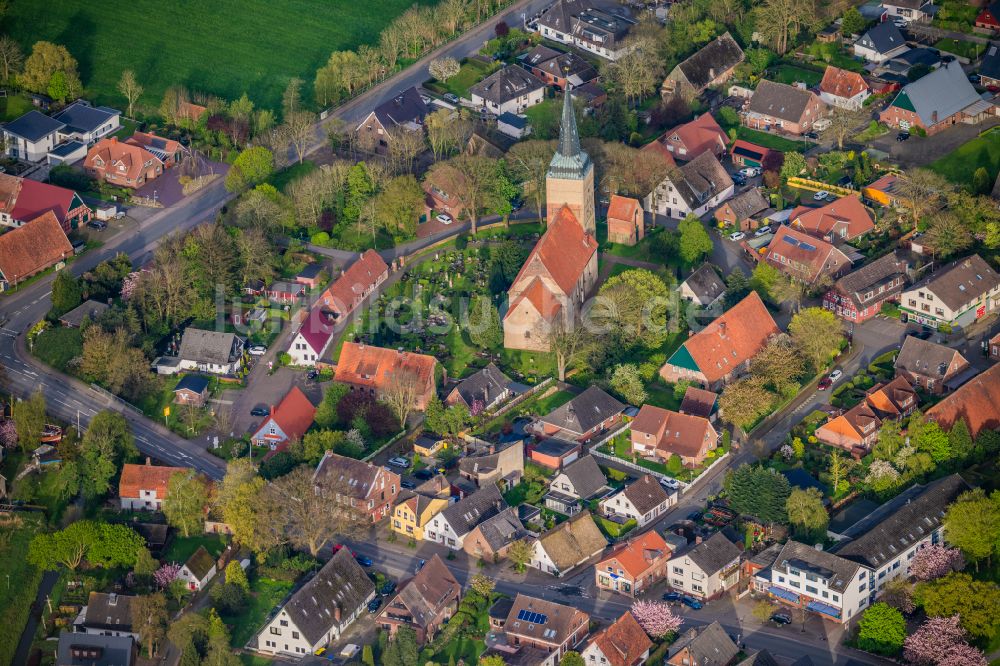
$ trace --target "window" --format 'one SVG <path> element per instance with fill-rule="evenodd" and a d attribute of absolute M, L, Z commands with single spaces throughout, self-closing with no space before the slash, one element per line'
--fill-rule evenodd
<path fill-rule="evenodd" d="M 299 632 L 293 630 L 292 635 L 293 639 L 300 639 Z"/>
<path fill-rule="evenodd" d="M 789 585 L 794 588 L 798 589 L 801 587 L 799 582 L 795 581 L 789 581 Z"/>
<path fill-rule="evenodd" d="M 862 593 L 865 591 L 866 587 L 866 585 L 865 584 L 861 584 L 858 588 L 858 592 Z"/>
<path fill-rule="evenodd" d="M 270 634 L 272 635 L 276 635 L 280 636 L 281 634 L 281 630 L 276 627 L 271 626 L 270 630 Z"/>
<path fill-rule="evenodd" d="M 818 593 L 818 589 L 815 587 L 807 584 L 805 588 L 808 593 L 814 594 L 814 595 Z"/>

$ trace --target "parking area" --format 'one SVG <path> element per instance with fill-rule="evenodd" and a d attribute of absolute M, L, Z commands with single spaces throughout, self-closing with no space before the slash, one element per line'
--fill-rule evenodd
<path fill-rule="evenodd" d="M 322 397 L 322 385 L 307 379 L 304 372 L 285 367 L 280 367 L 272 374 L 263 373 L 255 380 L 252 391 L 241 389 L 226 389 L 219 398 L 229 404 L 232 414 L 232 432 L 238 437 L 253 430 L 267 417 L 255 416 L 250 413 L 254 408 L 261 407 L 269 410 L 276 406 L 293 386 L 298 386 L 314 404 L 319 404 Z"/>

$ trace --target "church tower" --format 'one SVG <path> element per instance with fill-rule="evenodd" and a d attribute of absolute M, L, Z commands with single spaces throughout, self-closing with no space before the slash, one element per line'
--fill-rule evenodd
<path fill-rule="evenodd" d="M 568 85 L 564 97 L 558 148 L 550 163 L 546 178 L 546 221 L 550 225 L 563 206 L 568 206 L 585 231 L 596 238 L 594 174 L 593 164 L 586 152 L 582 151 L 572 103 Z"/>

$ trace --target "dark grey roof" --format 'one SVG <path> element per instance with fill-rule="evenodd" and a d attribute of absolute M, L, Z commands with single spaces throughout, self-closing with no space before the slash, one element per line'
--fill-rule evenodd
<path fill-rule="evenodd" d="M 863 46 L 874 50 L 878 53 L 883 54 L 887 53 L 901 46 L 906 46 L 906 41 L 902 34 L 892 21 L 886 21 L 877 24 L 863 36 L 860 41 Z"/>
<path fill-rule="evenodd" d="M 412 86 L 375 108 L 374 112 L 379 121 L 385 128 L 390 129 L 396 126 L 410 122 L 420 124 L 428 113 L 428 109 L 416 88 Z"/>
<path fill-rule="evenodd" d="M 558 458 L 563 456 L 574 450 L 580 448 L 580 443 L 573 441 L 569 441 L 555 437 L 551 437 L 543 440 L 533 447 L 533 451 L 537 452 L 541 454 Z"/>
<path fill-rule="evenodd" d="M 940 53 L 935 49 L 923 47 L 913 48 L 893 58 L 893 61 L 903 62 L 911 67 L 919 65 L 932 66 L 940 62 Z"/>
<path fill-rule="evenodd" d="M 131 632 L 132 625 L 131 610 L 131 603 L 134 597 L 112 593 L 91 592 L 88 599 L 84 624 L 86 628 L 114 630 L 126 632 Z"/>
<path fill-rule="evenodd" d="M 474 94 L 497 105 L 501 105 L 545 87 L 544 83 L 533 74 L 521 67 L 514 65 L 509 65 L 470 87 L 470 94 Z"/>
<path fill-rule="evenodd" d="M 879 292 L 879 287 L 884 287 L 900 276 L 906 278 L 909 262 L 904 253 L 891 252 L 839 279 L 836 284 L 837 290 L 850 297 L 856 307 L 862 310 L 869 301 L 883 300 L 886 296 L 885 292 Z M 890 293 L 901 291 L 903 285 L 891 287 Z M 873 293 L 870 298 L 865 297 L 869 292 Z"/>
<path fill-rule="evenodd" d="M 906 336 L 895 362 L 896 371 L 904 370 L 910 373 L 932 377 L 942 381 L 947 374 L 950 366 L 956 355 L 961 353 L 954 349 L 928 340 L 919 339 L 915 336 Z"/>
<path fill-rule="evenodd" d="M 158 547 L 165 545 L 168 531 L 168 526 L 164 524 L 150 523 L 141 522 L 143 523 L 129 523 L 133 528 L 137 532 L 145 539 L 147 546 L 154 550 Z"/>
<path fill-rule="evenodd" d="M 49 154 L 61 157 L 66 157 L 81 149 L 85 148 L 85 145 L 81 141 L 73 140 L 58 145 L 48 152 Z"/>
<path fill-rule="evenodd" d="M 960 311 L 963 306 L 985 294 L 1000 285 L 1000 275 L 984 260 L 977 254 L 957 260 L 918 283 L 912 288 L 925 287 L 930 290 L 953 311 Z"/>
<path fill-rule="evenodd" d="M 342 548 L 321 568 L 319 572 L 290 598 L 283 608 L 310 644 L 318 643 L 336 622 L 334 609 L 341 608 L 341 618 L 349 617 L 365 604 L 375 591 L 375 586 L 347 548 Z"/>
<path fill-rule="evenodd" d="M 185 563 L 185 565 L 195 578 L 200 581 L 204 581 L 210 572 L 212 567 L 216 565 L 215 559 L 211 556 L 203 545 L 202 545 L 191 555 Z"/>
<path fill-rule="evenodd" d="M 705 263 L 683 281 L 695 294 L 701 303 L 708 303 L 714 301 L 725 292 L 726 286 L 713 266 L 708 263 Z"/>
<path fill-rule="evenodd" d="M 733 181 L 725 168 L 711 151 L 705 151 L 690 161 L 678 167 L 670 178 L 678 193 L 685 201 L 689 208 L 695 209 L 720 192 L 733 186 Z"/>
<path fill-rule="evenodd" d="M 960 63 L 956 60 L 934 70 L 917 80 L 907 84 L 898 94 L 891 104 L 905 108 L 912 108 L 927 127 L 943 122 L 952 115 L 982 100 L 968 79 Z"/>
<path fill-rule="evenodd" d="M 65 124 L 68 131 L 83 133 L 89 133 L 96 130 L 116 116 L 120 116 L 122 112 L 105 107 L 94 107 L 77 101 L 52 117 Z"/>
<path fill-rule="evenodd" d="M 4 125 L 5 131 L 31 142 L 36 142 L 52 133 L 64 128 L 65 124 L 41 113 L 37 110 L 33 110 Z"/>
<path fill-rule="evenodd" d="M 735 196 L 727 202 L 737 216 L 740 220 L 749 218 L 768 209 L 770 205 L 767 199 L 762 193 L 760 188 L 753 187 Z"/>
<path fill-rule="evenodd" d="M 565 53 L 555 50 L 543 45 L 539 45 L 523 57 L 522 62 L 531 67 L 541 70 L 554 77 L 564 77 L 569 79 L 574 87 L 598 78 L 598 72 L 588 61 L 573 53 Z"/>
<path fill-rule="evenodd" d="M 803 115 L 807 106 L 813 97 L 813 93 L 794 86 L 762 79 L 759 83 L 751 99 L 748 109 L 751 113 L 756 113 L 795 123 L 799 122 Z"/>
<path fill-rule="evenodd" d="M 497 551 L 524 537 L 527 533 L 519 518 L 516 509 L 509 507 L 481 523 L 478 527 L 485 540 L 493 551 Z"/>
<path fill-rule="evenodd" d="M 857 563 L 823 550 L 819 550 L 811 546 L 790 540 L 783 547 L 773 565 L 773 569 L 787 574 L 788 569 L 792 568 L 814 574 L 824 580 L 830 589 L 842 593 L 853 583 L 861 566 Z"/>
<path fill-rule="evenodd" d="M 947 506 L 969 487 L 959 474 L 953 474 L 924 485 L 916 484 L 876 510 L 844 532 L 849 540 L 838 543 L 832 550 L 839 556 L 876 569 L 902 554 L 941 526 Z"/>
<path fill-rule="evenodd" d="M 995 43 L 990 43 L 982 59 L 979 71 L 980 75 L 995 79 L 1000 78 L 1000 47 Z"/>
<path fill-rule="evenodd" d="M 307 279 L 312 279 L 316 277 L 325 270 L 325 265 L 321 260 L 307 264 L 301 271 L 299 271 L 296 277 Z"/>
<path fill-rule="evenodd" d="M 175 393 L 182 390 L 187 390 L 199 394 L 203 392 L 208 388 L 209 382 L 208 378 L 201 375 L 193 374 L 187 374 L 177 384 L 174 389 Z"/>
<path fill-rule="evenodd" d="M 492 362 L 485 367 L 462 381 L 456 388 L 466 405 L 471 406 L 475 400 L 481 400 L 485 405 L 489 405 L 499 395 L 507 389 L 512 381 Z"/>
<path fill-rule="evenodd" d="M 492 618 L 500 620 L 505 620 L 509 614 L 513 606 L 514 600 L 508 597 L 502 597 L 495 602 L 488 610 L 488 615 Z"/>
<path fill-rule="evenodd" d="M 538 45 L 521 58 L 522 62 L 533 67 L 537 67 L 544 63 L 556 58 L 564 53 L 543 45 Z"/>
<path fill-rule="evenodd" d="M 443 510 L 441 514 L 458 536 L 466 535 L 477 526 L 504 510 L 507 506 L 496 484 L 489 483 L 486 487 L 480 489 L 456 503 L 450 505 Z"/>
<path fill-rule="evenodd" d="M 709 85 L 714 78 L 742 62 L 744 58 L 743 52 L 728 31 L 700 49 L 678 65 L 690 84 L 696 89 L 700 90 Z"/>
<path fill-rule="evenodd" d="M 595 496 L 603 489 L 607 487 L 607 480 L 594 457 L 590 455 L 586 455 L 569 464 L 564 468 L 562 473 L 568 477 L 580 498 L 585 500 Z"/>
<path fill-rule="evenodd" d="M 382 612 L 386 614 L 396 601 L 402 602 L 418 625 L 425 628 L 431 624 L 446 607 L 456 605 L 461 593 L 461 585 L 436 553 L 426 563 L 413 578 L 402 585 L 393 601 L 386 605 Z"/>
<path fill-rule="evenodd" d="M 720 532 L 717 532 L 710 537 L 681 555 L 690 559 L 707 575 L 711 575 L 720 571 L 727 565 L 740 557 L 741 552 L 738 547 L 734 544 Z"/>
<path fill-rule="evenodd" d="M 760 650 L 760 651 L 743 660 L 743 661 L 738 662 L 737 666 L 778 666 L 778 664 L 767 650 Z"/>
<path fill-rule="evenodd" d="M 509 112 L 505 112 L 498 117 L 498 122 L 522 130 L 527 127 L 529 122 L 527 118 Z"/>
<path fill-rule="evenodd" d="M 471 475 L 483 475 L 488 474 L 502 467 L 507 473 L 523 466 L 524 450 L 523 440 L 517 440 L 491 454 L 475 456 L 466 456 L 459 461 L 459 468 L 461 472 Z"/>
<path fill-rule="evenodd" d="M 132 636 L 110 636 L 62 631 L 59 635 L 56 666 L 131 666 L 135 660 L 135 646 Z"/>
<path fill-rule="evenodd" d="M 763 569 L 771 566 L 779 555 L 783 545 L 779 543 L 775 543 L 770 545 L 766 548 L 750 557 L 748 561 L 757 566 Z"/>
<path fill-rule="evenodd" d="M 622 495 L 630 501 L 640 515 L 646 514 L 669 500 L 669 494 L 653 475 L 645 474 L 625 487 L 622 491 Z"/>
<path fill-rule="evenodd" d="M 218 331 L 210 331 L 189 327 L 184 331 L 178 356 L 184 360 L 225 365 L 235 360 L 232 353 L 237 336 L 233 333 L 229 333 Z"/>
<path fill-rule="evenodd" d="M 674 655 L 686 648 L 690 654 L 690 663 L 700 666 L 728 666 L 736 658 L 740 650 L 717 620 L 700 630 L 690 629 L 675 642 L 670 648 L 670 655 Z"/>
<path fill-rule="evenodd" d="M 85 319 L 96 319 L 110 307 L 108 304 L 92 300 L 87 300 L 80 305 L 61 316 L 59 320 L 65 325 L 76 327 L 80 327 Z"/>
<path fill-rule="evenodd" d="M 568 402 L 552 411 L 542 419 L 546 423 L 553 425 L 570 433 L 581 435 L 588 432 L 603 421 L 624 411 L 627 406 L 598 387 L 592 386 Z"/>

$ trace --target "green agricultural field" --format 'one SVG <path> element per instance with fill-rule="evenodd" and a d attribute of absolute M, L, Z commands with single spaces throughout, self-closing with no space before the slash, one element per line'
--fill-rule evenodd
<path fill-rule="evenodd" d="M 413 4 L 433 4 L 435 0 L 380 0 L 375 4 L 345 0 L 284 0 L 275 3 L 262 0 L 176 0 L 164 3 L 153 0 L 121 1 L 59 0 L 51 2 L 13 0 L 5 22 L 5 33 L 13 36 L 28 53 L 36 40 L 47 40 L 64 45 L 79 62 L 81 76 L 89 97 L 99 103 L 123 105 L 125 100 L 116 90 L 123 68 L 133 68 L 145 90 L 142 103 L 156 107 L 168 86 L 182 84 L 193 90 L 233 99 L 245 92 L 260 106 L 279 108 L 282 93 L 289 79 L 296 76 L 311 84 L 318 68 L 325 63 L 331 52 L 377 42 L 379 33 L 391 20 Z"/>

